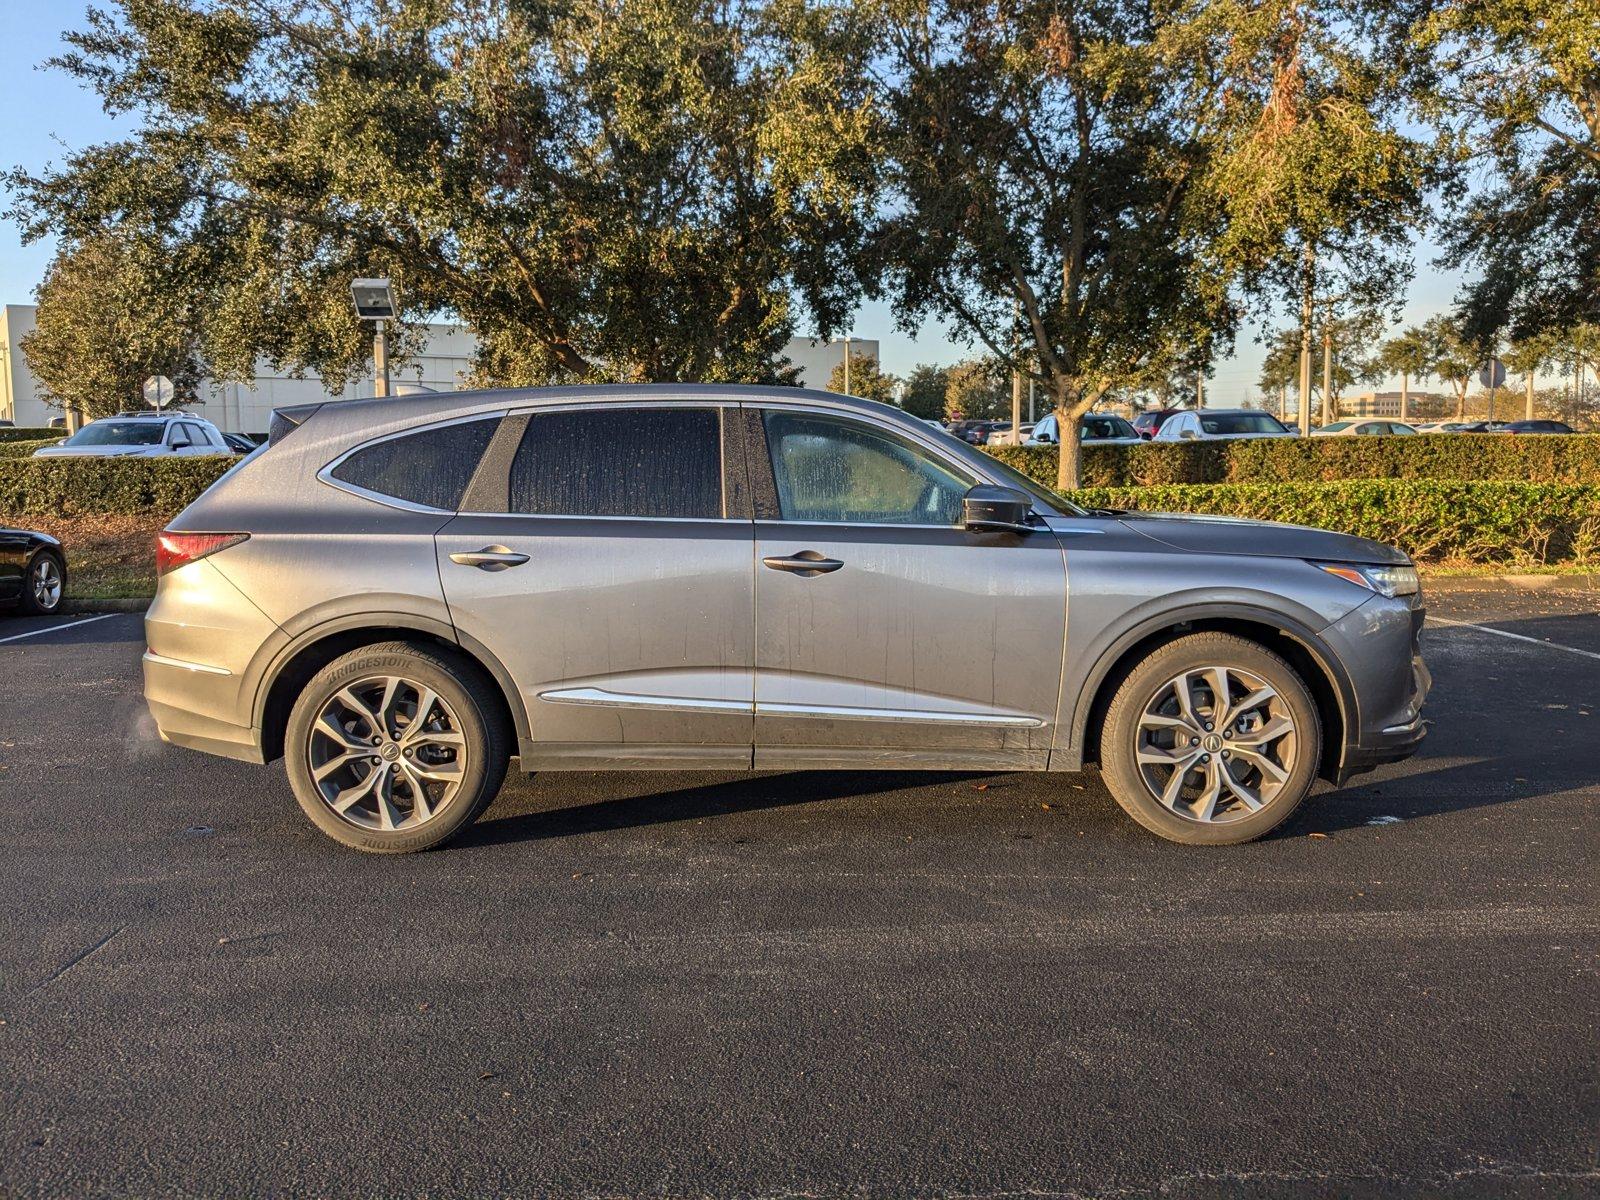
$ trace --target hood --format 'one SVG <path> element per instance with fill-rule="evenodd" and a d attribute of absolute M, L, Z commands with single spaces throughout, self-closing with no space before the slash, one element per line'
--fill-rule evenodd
<path fill-rule="evenodd" d="M 43 447 L 33 452 L 33 457 L 110 457 L 148 454 L 159 447 L 102 445 L 77 447 L 61 446 Z"/>
<path fill-rule="evenodd" d="M 1202 553 L 1293 558 L 1322 561 L 1404 565 L 1411 561 L 1401 550 L 1372 540 L 1331 531 L 1287 524 L 1199 514 L 1129 512 L 1118 517 L 1125 526 L 1144 536 L 1181 550 Z"/>

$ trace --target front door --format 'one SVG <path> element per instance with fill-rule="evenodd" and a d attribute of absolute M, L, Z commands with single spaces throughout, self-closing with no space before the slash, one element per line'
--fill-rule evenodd
<path fill-rule="evenodd" d="M 978 480 L 966 466 L 915 439 L 840 412 L 773 406 L 751 419 L 751 478 L 756 504 L 756 765 L 760 767 L 886 764 L 927 767 L 1043 768 L 1047 762 L 1060 686 L 1066 615 L 1066 578 L 1062 547 L 1052 533 L 970 533 L 961 524 L 963 494 Z"/>
<path fill-rule="evenodd" d="M 751 762 L 754 616 L 751 521 L 730 513 L 729 494 L 742 495 L 743 487 L 725 487 L 722 407 L 665 404 L 547 410 L 508 416 L 475 477 L 465 507 L 436 536 L 438 564 L 453 620 L 461 633 L 481 643 L 506 666 L 526 706 L 531 734 L 520 746 L 524 767 L 748 767 Z"/>

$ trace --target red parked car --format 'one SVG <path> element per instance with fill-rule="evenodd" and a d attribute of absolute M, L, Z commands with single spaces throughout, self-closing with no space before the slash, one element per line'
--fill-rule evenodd
<path fill-rule="evenodd" d="M 1147 441 L 1152 439 L 1161 426 L 1166 420 L 1181 410 L 1175 409 L 1161 409 L 1142 412 L 1134 417 L 1132 423 L 1140 438 Z"/>

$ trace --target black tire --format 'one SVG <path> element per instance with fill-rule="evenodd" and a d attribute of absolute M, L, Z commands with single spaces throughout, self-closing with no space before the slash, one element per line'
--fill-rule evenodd
<path fill-rule="evenodd" d="M 1248 639 L 1221 633 L 1199 633 L 1168 643 L 1137 664 L 1114 694 L 1103 729 L 1100 754 L 1103 777 L 1118 804 L 1143 827 L 1168 840 L 1191 845 L 1223 845 L 1243 843 L 1265 835 L 1292 815 L 1315 784 L 1323 737 L 1319 711 L 1303 679 L 1282 657 Z M 1271 781 L 1236 748 L 1225 755 L 1220 750 L 1184 778 L 1195 781 L 1170 808 L 1154 792 L 1158 782 L 1171 782 L 1176 769 L 1139 762 L 1140 744 L 1149 734 L 1140 733 L 1146 710 L 1166 697 L 1176 713 L 1176 690 L 1167 690 L 1183 673 L 1215 666 L 1227 668 L 1233 683 L 1240 682 L 1230 672 L 1248 672 L 1272 688 L 1276 716 L 1293 721 L 1292 741 L 1275 741 L 1269 751 L 1285 778 Z M 1239 771 L 1247 791 L 1263 803 L 1254 812 L 1219 780 L 1219 795 L 1226 797 L 1226 809 L 1218 808 L 1218 820 L 1198 820 L 1211 771 Z M 1210 698 L 1217 689 L 1203 683 L 1193 691 L 1193 711 L 1201 720 L 1198 737 L 1209 738 L 1203 721 L 1216 713 Z M 1244 719 L 1263 728 L 1269 718 L 1259 711 Z M 1202 743 L 1174 753 L 1200 753 L 1209 747 Z M 1292 746 L 1291 760 L 1284 762 L 1285 746 Z M 1162 747 L 1151 745 L 1146 748 L 1160 754 Z M 1269 785 L 1277 790 L 1266 798 Z"/>
<path fill-rule="evenodd" d="M 346 846 L 374 854 L 414 853 L 443 845 L 478 818 L 501 788 L 511 752 L 512 734 L 495 684 L 471 661 L 444 648 L 403 642 L 389 642 L 359 648 L 332 661 L 310 680 L 293 706 L 286 731 L 285 758 L 291 786 L 304 813 L 323 833 Z M 385 768 L 384 778 L 393 773 L 394 804 L 383 804 L 371 794 L 341 817 L 323 791 L 334 790 L 345 771 L 357 787 L 370 767 L 312 725 L 346 688 L 358 696 L 373 695 L 387 677 L 406 681 L 398 696 L 410 696 L 413 710 L 423 707 L 421 688 L 431 689 L 442 704 L 428 708 L 441 732 L 434 738 L 457 733 L 465 761 L 456 777 L 455 791 L 420 819 L 415 803 L 405 808 L 412 781 L 401 779 L 398 759 L 406 727 L 384 719 L 402 731 L 401 736 L 376 735 L 383 744 L 366 762 Z M 351 759 L 355 766 L 338 766 L 324 785 L 313 776 L 313 757 Z M 416 822 L 404 828 L 380 828 L 386 807 L 389 815 Z M 341 728 L 362 731 L 370 728 L 355 718 Z M 446 755 L 458 753 L 451 747 L 441 750 Z"/>
<path fill-rule="evenodd" d="M 24 571 L 18 605 L 19 613 L 25 615 L 50 615 L 59 611 L 66 596 L 66 569 L 64 561 L 59 553 L 50 549 L 40 549 L 29 561 Z M 36 586 L 40 572 L 53 569 L 61 583 L 53 602 L 42 602 L 36 592 Z"/>

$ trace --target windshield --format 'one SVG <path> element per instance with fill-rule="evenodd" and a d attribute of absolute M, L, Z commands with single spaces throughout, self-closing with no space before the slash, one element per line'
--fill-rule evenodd
<path fill-rule="evenodd" d="M 93 422 L 65 440 L 63 446 L 131 446 L 156 445 L 162 442 L 166 425 L 164 421 L 123 421 L 112 420 Z"/>
<path fill-rule="evenodd" d="M 1083 418 L 1081 424 L 1083 440 L 1117 438 L 1133 438 L 1138 436 L 1132 425 L 1122 418 L 1114 415 L 1091 415 Z"/>
<path fill-rule="evenodd" d="M 1213 435 L 1246 434 L 1277 434 L 1285 432 L 1285 427 L 1274 418 L 1264 413 L 1221 413 L 1215 414 L 1201 413 L 1200 422 L 1205 433 Z"/>

